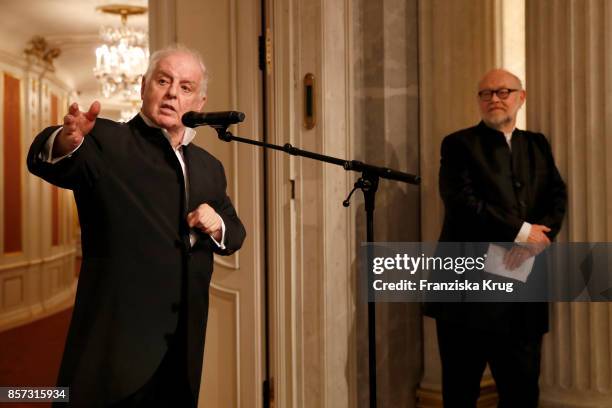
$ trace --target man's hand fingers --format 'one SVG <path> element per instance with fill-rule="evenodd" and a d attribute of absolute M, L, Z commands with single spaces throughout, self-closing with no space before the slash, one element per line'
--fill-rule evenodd
<path fill-rule="evenodd" d="M 508 270 L 512 271 L 519 267 L 532 255 L 529 249 L 523 248 L 514 247 L 504 255 L 504 264 Z"/>
<path fill-rule="evenodd" d="M 506 253 L 504 257 L 504 262 L 503 262 L 507 269 L 513 269 L 512 267 L 514 262 L 515 250 L 513 247 L 512 249 L 507 252 Z"/>
<path fill-rule="evenodd" d="M 539 233 L 537 243 L 542 243 L 546 244 L 550 243 L 550 241 L 548 237 L 543 233 Z"/>
<path fill-rule="evenodd" d="M 192 227 L 198 226 L 205 231 L 212 228 L 214 229 L 217 223 L 216 218 L 217 218 L 215 213 L 211 214 L 207 212 L 203 212 L 199 210 L 197 210 L 188 214 L 187 219 L 189 226 Z"/>
<path fill-rule="evenodd" d="M 511 254 L 512 250 L 508 251 L 504 254 L 503 264 L 507 266 L 510 261 Z"/>
<path fill-rule="evenodd" d="M 537 233 L 536 235 L 535 233 L 534 240 L 536 242 L 543 242 L 546 238 L 544 234 L 542 233 Z"/>
<path fill-rule="evenodd" d="M 506 265 L 508 270 L 513 270 L 516 268 L 517 264 L 517 255 L 514 251 L 511 256 L 507 265 Z"/>
<path fill-rule="evenodd" d="M 530 250 L 526 248 L 522 248 L 516 266 L 517 268 L 521 266 L 524 262 L 532 256 L 533 256 Z"/>
<path fill-rule="evenodd" d="M 68 138 L 72 139 L 74 138 L 78 138 L 78 135 L 74 135 L 77 131 L 77 126 L 76 119 L 71 115 L 66 115 L 64 118 L 63 128 L 61 132 L 62 137 L 66 138 L 65 141 L 68 141 Z M 74 142 L 69 142 L 72 143 Z"/>
<path fill-rule="evenodd" d="M 94 101 L 87 112 L 85 113 L 85 117 L 90 121 L 94 121 L 100 113 L 101 107 L 100 103 L 98 101 Z"/>
<path fill-rule="evenodd" d="M 79 112 L 79 108 L 77 103 L 75 102 L 70 105 L 68 113 L 70 114 L 68 115 L 76 116 Z"/>
<path fill-rule="evenodd" d="M 207 216 L 205 220 L 202 221 L 202 228 L 203 228 L 205 232 L 209 233 L 213 232 L 217 230 L 219 225 L 216 219 L 216 216 L 215 218 L 208 216 Z"/>
<path fill-rule="evenodd" d="M 76 123 L 75 118 L 73 115 L 69 114 L 65 116 L 64 117 L 64 126 L 66 126 Z"/>
<path fill-rule="evenodd" d="M 549 232 L 550 230 L 550 228 L 545 225 L 537 224 L 532 225 L 532 227 L 534 227 L 539 230 L 544 230 L 542 231 Z"/>
<path fill-rule="evenodd" d="M 217 226 L 211 226 L 207 228 L 204 229 L 204 232 L 210 235 L 214 234 L 218 231 L 220 230 L 220 225 L 215 225 Z"/>
<path fill-rule="evenodd" d="M 550 228 L 544 225 L 535 224 L 531 227 L 538 233 L 543 233 L 550 232 L 551 230 Z"/>
<path fill-rule="evenodd" d="M 220 218 L 214 209 L 205 203 L 198 207 L 198 208 L 187 215 L 187 219 L 188 223 L 191 228 L 196 227 L 200 229 L 204 232 L 208 234 L 213 234 L 221 229 L 221 222 Z"/>
<path fill-rule="evenodd" d="M 190 212 L 187 216 L 187 220 L 188 224 L 191 228 L 195 227 L 198 223 L 197 211 L 198 210 Z"/>
<path fill-rule="evenodd" d="M 550 243 L 550 239 L 543 232 L 539 231 L 533 231 L 529 236 L 527 242 L 532 243 L 541 243 L 548 244 Z"/>
<path fill-rule="evenodd" d="M 520 251 L 513 251 L 513 254 L 510 265 L 509 264 L 509 269 L 512 270 L 516 269 L 520 264 L 521 256 Z"/>
<path fill-rule="evenodd" d="M 205 225 L 205 232 L 209 234 L 213 234 L 220 230 L 221 228 L 221 223 L 218 216 L 217 217 L 215 213 L 215 219 L 210 222 L 210 223 Z"/>
<path fill-rule="evenodd" d="M 217 217 L 215 213 L 213 212 L 206 212 L 202 218 L 202 224 L 207 228 L 211 226 L 216 223 Z"/>

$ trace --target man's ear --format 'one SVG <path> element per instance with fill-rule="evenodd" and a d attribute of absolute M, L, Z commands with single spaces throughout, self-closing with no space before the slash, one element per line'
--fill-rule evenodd
<path fill-rule="evenodd" d="M 519 96 L 520 104 L 519 108 L 522 107 L 525 102 L 526 98 L 526 91 L 522 89 L 520 90 L 519 91 Z"/>
<path fill-rule="evenodd" d="M 207 96 L 203 96 L 200 103 L 198 110 L 198 111 L 202 111 L 207 101 Z"/>

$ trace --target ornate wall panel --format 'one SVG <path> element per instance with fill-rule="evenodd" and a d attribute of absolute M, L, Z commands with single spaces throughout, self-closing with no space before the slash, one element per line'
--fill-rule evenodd
<path fill-rule="evenodd" d="M 4 72 L 3 113 L 3 187 L 3 232 L 4 254 L 21 252 L 23 248 L 22 205 L 22 174 L 24 162 L 21 143 L 22 139 L 21 111 L 23 107 L 22 98 L 22 80 Z"/>
<path fill-rule="evenodd" d="M 33 137 L 47 124 L 57 122 L 68 94 L 68 88 L 35 64 L 27 64 L 19 58 L 0 52 L 0 109 L 3 113 L 0 118 L 0 141 L 2 161 L 0 179 L 0 194 L 2 205 L 1 221 L 3 254 L 0 258 L 0 331 L 24 324 L 64 309 L 72 305 L 76 283 L 74 271 L 75 241 L 67 232 L 72 230 L 73 216 L 71 192 L 59 189 L 52 193 L 51 186 L 28 173 L 25 164 L 25 156 Z M 53 211 L 57 216 L 51 217 Z"/>

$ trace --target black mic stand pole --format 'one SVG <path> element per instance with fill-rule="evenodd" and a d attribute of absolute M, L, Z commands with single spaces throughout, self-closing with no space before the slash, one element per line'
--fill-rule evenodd
<path fill-rule="evenodd" d="M 217 132 L 219 139 L 228 142 L 235 141 L 286 152 L 291 155 L 304 157 L 341 166 L 348 171 L 361 172 L 361 176 L 355 183 L 346 200 L 343 201 L 343 206 L 348 207 L 350 203 L 350 199 L 354 191 L 358 189 L 364 193 L 367 227 L 367 243 L 374 243 L 374 220 L 375 196 L 380 178 L 384 178 L 416 185 L 420 183 L 420 177 L 418 176 L 382 167 L 375 166 L 354 160 L 345 160 L 304 150 L 299 149 L 286 142 L 283 146 L 235 136 L 227 130 L 227 126 L 212 126 Z M 375 301 L 368 301 L 368 334 L 370 407 L 375 408 L 377 404 L 376 363 L 376 330 Z M 372 256 L 371 247 L 368 245 L 368 265 L 370 265 Z M 368 273 L 368 291 L 372 286 L 372 274 Z"/>

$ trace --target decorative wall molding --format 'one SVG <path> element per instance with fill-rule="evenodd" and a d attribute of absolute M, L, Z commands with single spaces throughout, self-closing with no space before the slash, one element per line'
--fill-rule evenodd
<path fill-rule="evenodd" d="M 223 377 L 219 379 L 210 378 L 216 374 L 205 368 L 203 374 L 201 392 L 215 392 L 215 385 L 225 388 L 232 387 L 231 401 L 223 400 L 225 401 L 217 400 L 218 403 L 224 403 L 232 406 L 241 407 L 241 381 L 240 336 L 241 332 L 240 327 L 240 292 L 215 283 L 211 283 L 210 290 L 210 319 L 218 319 L 224 322 L 225 327 L 231 327 L 233 332 L 233 338 L 228 338 L 217 333 L 215 337 L 212 341 L 208 341 L 206 347 L 220 347 L 219 354 L 211 358 L 220 360 L 212 363 L 211 368 L 221 368 L 225 371 L 228 364 L 233 365 L 233 373 L 232 378 Z M 236 361 L 227 361 L 222 355 L 228 355 Z M 207 362 L 205 358 L 203 366 L 207 367 Z M 222 379 L 224 382 L 222 385 L 217 382 Z M 231 344 L 232 349 L 226 348 Z M 226 304 L 224 309 L 222 303 Z"/>
<path fill-rule="evenodd" d="M 51 226 L 52 218 L 51 187 L 40 179 L 28 173 L 25 164 L 25 154 L 34 136 L 47 125 L 58 120 L 51 118 L 51 97 L 55 95 L 57 111 L 64 109 L 70 89 L 60 81 L 47 69 L 35 63 L 28 63 L 25 59 L 0 51 L 0 73 L 7 73 L 20 79 L 19 120 L 21 130 L 18 143 L 22 153 L 4 160 L 18 160 L 21 177 L 22 199 L 20 203 L 22 213 L 26 215 L 21 222 L 22 250 L 18 253 L 0 255 L 0 332 L 25 324 L 68 308 L 73 304 L 76 287 L 75 264 L 74 214 L 71 191 L 57 189 L 57 246 L 51 246 Z M 0 196 L 4 195 L 4 183 L 0 187 Z M 0 140 L 6 140 L 7 135 L 1 133 Z M 1 107 L 6 101 L 0 101 Z"/>
<path fill-rule="evenodd" d="M 3 266 L 0 272 L 0 332 L 8 330 L 49 316 L 73 306 L 76 292 L 77 281 L 74 276 L 74 257 L 75 251 L 70 251 L 65 253 L 51 257 L 46 260 L 40 259 L 29 262 Z M 16 297 L 13 293 L 16 289 L 18 292 L 19 303 L 7 305 L 4 300 L 7 296 Z M 16 278 L 21 279 L 21 287 L 17 288 L 8 286 L 7 283 Z"/>
<path fill-rule="evenodd" d="M 0 265 L 0 273 L 10 270 L 18 269 L 22 268 L 39 266 L 43 264 L 54 262 L 63 259 L 73 257 L 77 252 L 76 248 L 60 252 L 54 254 L 43 258 L 39 258 L 29 259 L 27 261 L 23 261 L 12 263 L 4 263 Z"/>

